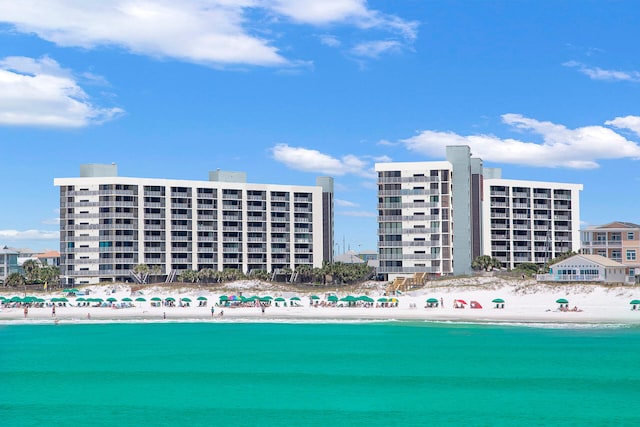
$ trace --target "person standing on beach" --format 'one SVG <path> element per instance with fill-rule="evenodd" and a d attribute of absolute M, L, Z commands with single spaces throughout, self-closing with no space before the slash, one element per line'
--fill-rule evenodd
<path fill-rule="evenodd" d="M 211 308 L 211 315 L 213 318 L 215 310 L 213 306 Z"/>
<path fill-rule="evenodd" d="M 444 308 L 444 302 L 442 297 L 441 296 L 440 301 L 441 308 Z"/>
<path fill-rule="evenodd" d="M 163 319 L 166 319 L 166 312 L 163 312 Z"/>
<path fill-rule="evenodd" d="M 52 308 L 52 317 L 55 317 L 56 315 L 55 305 L 53 305 Z"/>
<path fill-rule="evenodd" d="M 28 312 L 28 307 L 29 306 L 25 305 L 24 310 L 24 318 L 27 318 Z"/>

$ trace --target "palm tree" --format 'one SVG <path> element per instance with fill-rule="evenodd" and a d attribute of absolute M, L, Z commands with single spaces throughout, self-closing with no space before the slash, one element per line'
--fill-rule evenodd
<path fill-rule="evenodd" d="M 162 265 L 158 264 L 155 264 L 150 266 L 150 273 L 155 279 L 155 281 L 158 281 L 158 276 L 162 275 L 163 269 Z"/>
<path fill-rule="evenodd" d="M 312 275 L 312 279 L 314 283 L 323 283 L 324 281 L 324 277 L 322 268 L 314 267 L 316 268 L 313 268 L 311 273 Z"/>
<path fill-rule="evenodd" d="M 19 273 L 11 273 L 7 278 L 5 281 L 5 285 L 7 286 L 14 287 L 19 287 L 24 285 L 25 283 L 25 278 Z"/>
<path fill-rule="evenodd" d="M 19 288 L 17 287 L 24 287 L 24 294 L 26 297 L 26 281 L 24 277 L 19 273 L 11 273 L 7 278 L 5 282 L 6 287 L 7 286 Z"/>
<path fill-rule="evenodd" d="M 307 264 L 304 264 L 296 266 L 296 271 L 298 274 L 299 281 L 305 283 L 309 281 L 312 277 L 312 266 Z"/>
<path fill-rule="evenodd" d="M 40 278 L 45 284 L 45 288 L 47 287 L 49 282 L 58 282 L 60 272 L 58 267 L 49 265 L 46 265 L 40 269 Z"/>
<path fill-rule="evenodd" d="M 243 272 L 237 269 L 223 269 L 222 273 L 221 274 L 221 280 L 225 282 L 233 281 L 238 280 L 244 278 L 244 276 Z"/>
<path fill-rule="evenodd" d="M 248 276 L 248 278 L 256 280 L 264 281 L 268 281 L 271 277 L 271 275 L 265 270 L 252 270 Z"/>
<path fill-rule="evenodd" d="M 183 282 L 194 283 L 198 280 L 198 274 L 196 271 L 190 270 L 185 270 L 179 274 L 178 277 L 179 281 Z"/>
<path fill-rule="evenodd" d="M 147 282 L 148 276 L 150 269 L 148 265 L 144 264 L 139 264 L 134 267 L 133 272 L 137 275 L 138 275 L 142 284 L 148 283 Z"/>
<path fill-rule="evenodd" d="M 495 268 L 501 267 L 502 263 L 496 258 L 487 255 L 483 255 L 477 257 L 472 263 L 471 268 L 478 270 L 491 271 Z"/>
<path fill-rule="evenodd" d="M 205 283 L 210 283 L 215 279 L 216 275 L 214 270 L 210 268 L 205 268 L 197 272 L 198 276 L 198 280 Z"/>
<path fill-rule="evenodd" d="M 23 263 L 22 267 L 25 273 L 26 278 L 29 283 L 33 283 L 38 280 L 41 267 L 40 262 L 36 260 L 30 259 Z"/>

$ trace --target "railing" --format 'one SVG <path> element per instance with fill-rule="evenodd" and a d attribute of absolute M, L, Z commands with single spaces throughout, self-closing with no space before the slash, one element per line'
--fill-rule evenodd
<path fill-rule="evenodd" d="M 381 266 L 377 269 L 379 273 L 413 273 L 417 272 L 434 273 L 439 273 L 448 274 L 453 271 L 443 271 L 438 267 L 389 267 Z"/>
<path fill-rule="evenodd" d="M 600 281 L 604 281 L 604 277 L 600 275 L 580 274 L 576 275 L 554 274 L 536 274 L 536 280 L 541 281 L 549 281 L 572 282 L 581 282 L 585 281 L 589 282 Z"/>
<path fill-rule="evenodd" d="M 419 183 L 436 182 L 440 182 L 440 176 L 419 176 L 413 177 L 379 177 L 377 181 L 379 184 L 392 183 Z"/>

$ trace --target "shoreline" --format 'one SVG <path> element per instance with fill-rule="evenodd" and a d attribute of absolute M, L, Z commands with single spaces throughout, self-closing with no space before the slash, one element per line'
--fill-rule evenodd
<path fill-rule="evenodd" d="M 124 323 L 230 323 L 234 322 L 255 323 L 339 323 L 366 322 L 427 322 L 442 323 L 515 324 L 594 325 L 609 326 L 613 325 L 640 326 L 640 311 L 632 311 L 615 313 L 586 311 L 578 312 L 515 310 L 501 309 L 466 309 L 462 310 L 431 308 L 399 308 L 297 307 L 293 309 L 271 307 L 266 309 L 264 315 L 259 307 L 229 308 L 216 307 L 216 312 L 211 316 L 210 307 L 166 307 L 143 309 L 138 307 L 114 309 L 106 307 L 56 307 L 56 317 L 52 316 L 50 307 L 31 308 L 26 319 L 21 308 L 5 308 L 0 313 L 0 325 L 59 324 Z M 222 308 L 224 316 L 218 315 Z"/>
<path fill-rule="evenodd" d="M 250 281 L 228 283 L 214 289 L 204 289 L 196 287 L 154 286 L 133 290 L 127 285 L 94 285 L 79 290 L 88 297 L 113 298 L 117 300 L 145 298 L 145 302 L 129 302 L 130 307 L 118 308 L 111 306 L 79 306 L 73 297 L 69 296 L 67 304 L 55 306 L 55 317 L 50 303 L 42 307 L 30 307 L 26 319 L 22 307 L 1 307 L 0 312 L 0 325 L 37 324 L 123 323 L 202 322 L 237 322 L 328 323 L 405 321 L 492 324 L 612 325 L 640 326 L 640 306 L 631 305 L 630 301 L 640 298 L 640 288 L 630 286 L 612 287 L 583 284 L 552 286 L 537 283 L 531 280 L 504 280 L 493 278 L 461 278 L 438 282 L 397 296 L 397 307 L 382 307 L 376 302 L 385 296 L 386 283 L 372 282 L 363 284 L 360 288 L 336 289 L 338 297 L 366 295 L 376 301 L 367 307 L 361 302 L 356 307 L 311 305 L 315 301 L 326 303 L 327 296 L 336 292 L 318 293 L 318 300 L 311 300 L 312 290 L 304 292 L 293 290 L 279 284 Z M 217 305 L 222 295 L 244 295 L 282 297 L 290 304 L 268 305 L 263 312 L 261 306 L 223 307 Z M 181 298 L 191 299 L 189 306 L 151 306 L 150 298 L 171 298 L 178 304 Z M 62 292 L 39 292 L 32 295 L 48 300 L 65 296 Z M 560 298 L 568 300 L 564 307 L 576 308 L 580 311 L 561 311 L 557 302 Z M 426 299 L 438 299 L 438 307 L 427 307 Z M 505 300 L 498 309 L 492 301 L 497 298 Z M 460 301 L 464 300 L 463 308 L 453 308 Z M 206 305 L 199 305 L 198 298 L 204 298 Z M 292 306 L 290 298 L 300 298 Z M 18 292 L 5 289 L 3 294 L 14 293 Z M 473 301 L 479 308 L 470 308 Z"/>

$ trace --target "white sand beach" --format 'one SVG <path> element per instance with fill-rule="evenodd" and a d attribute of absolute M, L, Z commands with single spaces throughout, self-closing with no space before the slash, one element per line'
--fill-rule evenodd
<path fill-rule="evenodd" d="M 431 321 L 578 324 L 640 324 L 640 306 L 635 307 L 629 302 L 640 297 L 640 288 L 629 286 L 605 286 L 589 284 L 551 285 L 538 284 L 535 280 L 507 280 L 488 277 L 472 278 L 461 278 L 431 282 L 425 286 L 396 296 L 397 302 L 385 308 L 379 299 L 391 297 L 385 294 L 386 283 L 368 282 L 358 287 L 338 288 L 329 292 L 317 289 L 289 289 L 282 284 L 252 281 L 240 281 L 212 287 L 184 286 L 150 286 L 134 290 L 128 285 L 101 285 L 82 287 L 77 297 L 69 296 L 60 291 L 28 294 L 47 300 L 43 307 L 30 307 L 26 316 L 23 307 L 6 305 L 0 310 L 0 324 L 29 323 L 168 321 L 291 321 L 422 320 Z M 220 295 L 233 296 L 270 296 L 274 299 L 264 310 L 257 304 L 247 303 L 245 307 L 221 306 Z M 351 306 L 339 301 L 337 306 L 324 306 L 330 293 L 336 294 L 338 298 L 367 295 L 375 301 L 365 308 L 363 301 Z M 114 298 L 118 301 L 113 304 L 90 303 L 86 307 L 76 300 L 83 298 Z M 151 298 L 160 298 L 163 302 L 170 297 L 175 299 L 175 306 L 167 306 L 162 303 L 152 306 Z M 56 303 L 54 315 L 49 300 L 67 296 L 68 302 L 63 305 Z M 561 310 L 557 299 L 567 299 L 568 311 Z M 427 307 L 426 301 L 430 298 L 438 299 L 438 307 Z M 2 289 L 6 298 L 23 293 Z M 190 298 L 189 306 L 179 304 L 182 298 Z M 477 302 L 481 308 L 471 308 L 472 301 Z M 275 306 L 275 298 L 285 299 Z M 455 300 L 463 300 L 465 304 L 459 303 L 454 307 Z M 503 299 L 504 303 L 492 303 L 496 299 Z M 311 300 L 311 295 L 319 296 L 319 300 Z M 122 302 L 122 298 L 130 298 L 132 302 Z M 291 301 L 291 297 L 299 297 L 300 301 Z M 142 297 L 146 301 L 134 301 Z"/>

